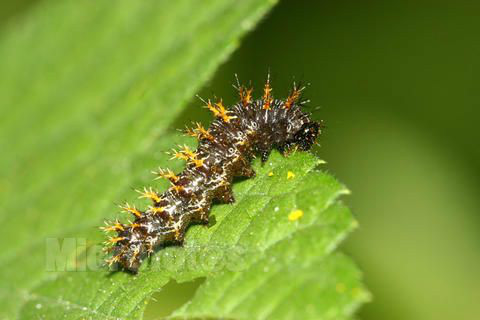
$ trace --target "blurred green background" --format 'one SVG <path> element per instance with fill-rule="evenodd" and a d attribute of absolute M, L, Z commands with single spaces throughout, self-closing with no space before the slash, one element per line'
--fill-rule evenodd
<path fill-rule="evenodd" d="M 327 168 L 352 190 L 352 195 L 346 199 L 362 225 L 345 243 L 344 248 L 353 256 L 365 273 L 365 280 L 374 297 L 373 302 L 363 307 L 360 313 L 361 319 L 472 319 L 478 317 L 480 296 L 480 178 L 480 149 L 477 142 L 480 136 L 476 122 L 479 117 L 480 31 L 480 3 L 473 1 L 285 1 L 281 2 L 243 42 L 240 48 L 199 94 L 207 97 L 216 94 L 231 103 L 235 96 L 232 87 L 234 72 L 243 80 L 251 80 L 257 89 L 264 80 L 267 71 L 271 70 L 275 94 L 284 96 L 293 79 L 311 83 L 306 92 L 311 105 L 321 107 L 314 115 L 326 121 L 327 128 L 320 141 L 319 156 L 328 162 Z M 30 8 L 33 1 L 10 1 L 0 3 L 0 29 Z M 207 113 L 193 100 L 178 125 L 200 118 L 206 119 Z"/>

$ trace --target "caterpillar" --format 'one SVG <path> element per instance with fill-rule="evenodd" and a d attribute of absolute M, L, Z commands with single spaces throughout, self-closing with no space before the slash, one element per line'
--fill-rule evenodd
<path fill-rule="evenodd" d="M 144 258 L 149 256 L 158 248 L 171 244 L 182 245 L 187 227 L 192 224 L 207 224 L 209 220 L 209 212 L 214 200 L 224 203 L 234 203 L 235 199 L 232 190 L 232 181 L 234 177 L 254 177 L 255 173 L 250 164 L 253 158 L 258 154 L 264 163 L 274 148 L 285 154 L 294 149 L 309 150 L 315 142 L 323 127 L 321 122 L 312 121 L 311 115 L 300 109 L 307 102 L 300 97 L 305 87 L 297 87 L 295 82 L 286 100 L 273 98 L 271 83 L 268 75 L 261 98 L 253 99 L 253 88 L 242 85 L 237 81 L 236 87 L 240 101 L 228 109 L 221 99 L 216 102 L 202 100 L 215 117 L 208 130 L 198 123 L 192 128 L 186 129 L 185 134 L 198 138 L 198 146 L 196 150 L 192 150 L 186 146 L 172 152 L 173 158 L 185 160 L 187 165 L 182 172 L 177 174 L 168 169 L 161 169 L 155 174 L 171 182 L 171 186 L 161 194 L 151 188 L 140 191 L 140 198 L 149 199 L 152 203 L 144 212 L 127 204 L 120 206 L 123 210 L 133 215 L 134 221 L 127 224 L 118 221 L 107 223 L 102 229 L 107 232 L 113 232 L 117 234 L 107 240 L 106 251 L 114 253 L 106 261 L 109 266 L 116 265 L 129 272 L 137 273 Z"/>

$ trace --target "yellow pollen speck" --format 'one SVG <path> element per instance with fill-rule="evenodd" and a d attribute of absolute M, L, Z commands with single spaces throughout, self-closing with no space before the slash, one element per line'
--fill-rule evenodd
<path fill-rule="evenodd" d="M 290 221 L 295 221 L 301 218 L 304 214 L 305 213 L 301 210 L 298 209 L 293 211 L 289 214 L 288 219 Z"/>
<path fill-rule="evenodd" d="M 291 179 L 295 178 L 295 174 L 291 171 L 288 171 L 287 175 L 287 179 Z"/>
<path fill-rule="evenodd" d="M 269 178 L 270 177 L 274 176 L 274 174 L 271 170 L 268 174 Z"/>

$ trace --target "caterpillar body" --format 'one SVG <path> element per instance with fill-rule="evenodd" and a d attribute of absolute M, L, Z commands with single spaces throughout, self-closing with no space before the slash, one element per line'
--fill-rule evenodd
<path fill-rule="evenodd" d="M 273 99 L 272 90 L 268 77 L 262 95 L 259 99 L 252 99 L 252 89 L 238 84 L 237 89 L 241 100 L 230 108 L 226 108 L 221 100 L 217 102 L 205 101 L 206 106 L 216 118 L 207 130 L 199 124 L 192 128 L 186 130 L 186 134 L 198 138 L 198 146 L 196 150 L 185 147 L 173 153 L 173 158 L 186 160 L 186 167 L 181 173 L 176 174 L 169 170 L 158 170 L 157 175 L 170 181 L 172 186 L 161 194 L 154 190 L 145 188 L 139 197 L 148 199 L 153 202 L 147 209 L 142 211 L 128 204 L 120 207 L 134 216 L 134 221 L 127 224 L 116 221 L 101 228 L 107 232 L 114 232 L 117 234 L 107 240 L 107 250 L 114 254 L 106 261 L 110 265 L 115 264 L 128 271 L 136 273 L 144 258 L 151 255 L 155 249 L 168 244 L 182 244 L 188 226 L 195 223 L 208 224 L 209 214 L 213 199 L 225 203 L 231 203 L 235 201 L 231 186 L 233 178 L 238 176 L 254 177 L 255 173 L 250 164 L 253 157 L 260 154 L 262 162 L 266 161 L 272 149 L 276 148 L 284 154 L 293 148 L 309 150 L 314 143 L 322 128 L 321 123 L 312 120 L 311 115 L 302 111 L 301 106 L 306 102 L 300 98 L 304 87 L 299 88 L 294 85 L 286 100 Z"/>

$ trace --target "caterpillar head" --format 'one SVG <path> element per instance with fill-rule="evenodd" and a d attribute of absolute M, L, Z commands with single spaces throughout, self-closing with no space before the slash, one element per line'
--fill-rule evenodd
<path fill-rule="evenodd" d="M 306 151 L 310 149 L 315 142 L 317 137 L 320 132 L 320 124 L 314 121 L 303 124 L 301 128 L 294 134 L 292 143 L 298 146 L 300 150 Z"/>
<path fill-rule="evenodd" d="M 280 145 L 279 149 L 284 152 L 296 147 L 303 151 L 309 150 L 315 142 L 317 138 L 321 131 L 321 124 L 317 122 L 313 121 L 308 121 L 300 126 L 300 128 L 292 132 L 291 137 L 286 141 Z"/>

